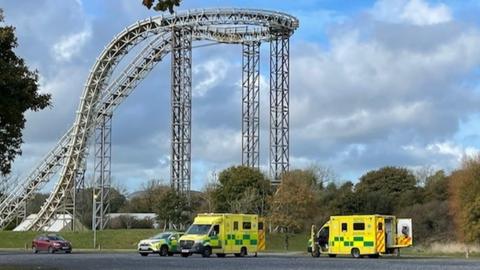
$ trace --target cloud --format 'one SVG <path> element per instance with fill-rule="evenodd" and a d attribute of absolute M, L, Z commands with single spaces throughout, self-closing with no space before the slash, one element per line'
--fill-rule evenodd
<path fill-rule="evenodd" d="M 367 170 L 387 165 L 412 166 L 427 164 L 447 169 L 455 168 L 463 150 L 461 143 L 448 144 L 459 130 L 459 123 L 477 110 L 480 96 L 474 84 L 466 83 L 480 64 L 480 32 L 477 27 L 462 25 L 446 15 L 441 26 L 432 23 L 443 8 L 428 6 L 434 16 L 421 26 L 414 19 L 396 20 L 397 24 L 381 21 L 376 17 L 358 17 L 331 27 L 328 37 L 329 43 L 327 49 L 316 43 L 309 42 L 297 45 L 291 54 L 291 128 L 292 156 L 303 157 L 322 164 L 331 165 L 342 174 L 348 174 L 353 171 L 361 174 Z M 390 1 L 380 1 L 375 5 L 374 10 L 380 5 L 391 8 Z M 419 1 L 404 2 L 406 11 L 408 5 L 427 4 Z M 423 150 L 422 155 L 410 149 L 411 145 Z M 396 13 L 391 9 L 383 11 Z M 475 148 L 468 148 L 470 154 Z"/>
<path fill-rule="evenodd" d="M 450 10 L 446 5 L 441 3 L 436 5 L 430 4 L 423 0 L 380 0 L 375 3 L 372 13 L 376 19 L 388 22 L 397 23 L 405 23 L 422 26 L 450 22 L 452 19 L 452 15 Z"/>
<path fill-rule="evenodd" d="M 193 86 L 193 97 L 203 97 L 209 91 L 214 87 L 219 85 L 226 79 L 227 71 L 230 66 L 229 62 L 221 58 L 218 57 L 202 63 L 197 64 L 193 66 L 192 74 L 201 80 L 195 82 Z"/>
<path fill-rule="evenodd" d="M 72 34 L 61 38 L 58 42 L 54 44 L 52 50 L 53 50 L 54 58 L 58 61 L 68 61 L 79 54 L 86 43 L 90 40 L 92 33 L 89 27 L 86 27 L 86 29 L 78 33 Z"/>
<path fill-rule="evenodd" d="M 313 0 L 296 3 L 261 2 L 264 7 L 275 6 L 301 18 L 300 27 L 291 39 L 290 116 L 291 168 L 304 167 L 315 163 L 333 168 L 340 176 L 351 180 L 368 170 L 387 165 L 414 167 L 426 164 L 441 168 L 456 168 L 461 155 L 474 153 L 478 148 L 467 143 L 458 135 L 460 123 L 474 125 L 476 121 L 466 122 L 477 110 L 480 99 L 476 77 L 480 63 L 480 31 L 477 24 L 470 24 L 455 17 L 450 7 L 444 4 L 422 0 L 381 0 L 370 6 L 363 3 L 347 11 L 332 4 L 325 10 Z M 27 114 L 24 155 L 15 162 L 15 172 L 28 171 L 56 142 L 73 121 L 88 71 L 106 44 L 119 32 L 136 21 L 156 14 L 131 1 L 122 1 L 117 6 L 94 1 L 35 1 L 5 2 L 7 22 L 16 26 L 20 45 L 18 51 L 30 66 L 40 71 L 43 90 L 53 93 L 54 107 L 48 110 Z M 241 162 L 241 46 L 215 45 L 194 49 L 193 56 L 192 187 L 199 189 L 212 172 Z M 170 128 L 170 64 L 167 56 L 114 113 L 112 172 L 116 181 L 123 183 L 132 191 L 151 178 L 169 179 Z M 269 65 L 268 43 L 261 48 L 261 168 L 268 173 L 269 85 Z M 184 8 L 197 7 L 204 4 L 186 1 Z M 258 7 L 258 2 L 246 1 L 245 6 Z M 131 60 L 134 56 L 128 55 L 124 60 Z"/>

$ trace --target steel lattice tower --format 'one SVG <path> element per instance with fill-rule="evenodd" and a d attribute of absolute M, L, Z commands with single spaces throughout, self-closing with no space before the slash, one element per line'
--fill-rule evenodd
<path fill-rule="evenodd" d="M 94 177 L 93 198 L 92 229 L 98 230 L 102 230 L 106 227 L 108 222 L 107 215 L 110 209 L 110 201 L 109 197 L 111 182 L 111 141 L 112 119 L 112 114 L 101 116 L 101 122 L 95 127 L 95 148 Z"/>
<path fill-rule="evenodd" d="M 260 78 L 260 42 L 247 42 L 242 45 L 243 52 L 242 56 L 242 165 L 257 168 L 259 168 L 259 133 L 260 129 L 259 125 L 260 111 L 260 94 L 259 90 Z"/>
<path fill-rule="evenodd" d="M 283 173 L 289 170 L 289 37 L 288 33 L 272 31 L 272 39 L 270 43 L 270 174 L 272 178 L 273 184 L 278 184 Z"/>
<path fill-rule="evenodd" d="M 191 29 L 184 27 L 178 28 L 174 27 L 172 30 L 171 71 L 171 127 L 172 131 L 171 136 L 171 186 L 178 192 L 188 194 L 190 190 L 191 174 L 191 111 L 192 83 L 191 76 L 192 36 Z"/>

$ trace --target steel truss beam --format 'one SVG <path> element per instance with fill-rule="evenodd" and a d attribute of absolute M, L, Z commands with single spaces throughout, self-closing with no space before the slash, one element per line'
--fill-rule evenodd
<path fill-rule="evenodd" d="M 95 132 L 95 149 L 94 176 L 93 199 L 92 229 L 97 230 L 101 230 L 105 229 L 108 223 L 107 215 L 110 209 L 110 198 L 109 198 L 111 183 L 111 141 L 112 119 L 112 114 L 101 116 L 102 121 L 101 124 L 96 127 Z"/>
<path fill-rule="evenodd" d="M 283 172 L 289 171 L 289 37 L 288 33 L 282 32 L 273 32 L 270 44 L 270 174 L 274 184 L 279 184 Z"/>
<path fill-rule="evenodd" d="M 260 96 L 259 88 L 260 80 L 260 42 L 247 42 L 242 45 L 243 52 L 242 56 L 242 165 L 255 168 L 259 168 L 259 140 Z"/>
<path fill-rule="evenodd" d="M 172 30 L 171 71 L 171 162 L 171 186 L 178 192 L 183 193 L 188 195 L 190 190 L 191 168 L 191 100 L 192 92 L 191 83 L 192 37 L 191 29 L 185 27 L 181 28 L 174 27 Z"/>

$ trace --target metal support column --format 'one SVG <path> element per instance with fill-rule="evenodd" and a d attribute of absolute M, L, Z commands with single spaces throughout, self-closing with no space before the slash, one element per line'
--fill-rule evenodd
<path fill-rule="evenodd" d="M 192 40 L 192 33 L 190 28 L 184 27 L 179 28 L 175 27 L 172 30 L 172 48 L 171 53 L 172 57 L 171 66 L 171 125 L 172 129 L 171 140 L 171 185 L 177 192 L 189 195 L 191 179 L 191 112 L 192 82 L 191 78 Z"/>
<path fill-rule="evenodd" d="M 94 169 L 93 203 L 92 224 L 92 230 L 102 230 L 106 227 L 108 222 L 107 215 L 110 209 L 110 204 L 109 197 L 111 182 L 111 140 L 112 118 L 112 114 L 108 115 L 104 115 L 102 121 L 95 127 L 95 156 Z"/>
<path fill-rule="evenodd" d="M 278 32 L 272 32 L 273 37 L 270 44 L 270 175 L 274 184 L 279 184 L 282 173 L 289 171 L 289 37 L 288 33 Z"/>
<path fill-rule="evenodd" d="M 242 165 L 250 167 L 259 168 L 259 124 L 260 112 L 259 108 L 260 104 L 259 88 L 260 80 L 260 42 L 249 42 L 247 43 L 243 43 L 242 66 Z"/>

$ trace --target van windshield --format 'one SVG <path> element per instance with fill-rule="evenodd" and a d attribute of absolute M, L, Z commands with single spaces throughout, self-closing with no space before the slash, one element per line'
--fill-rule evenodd
<path fill-rule="evenodd" d="M 192 224 L 189 228 L 186 233 L 187 234 L 203 235 L 208 233 L 210 229 L 211 225 L 212 224 Z"/>

